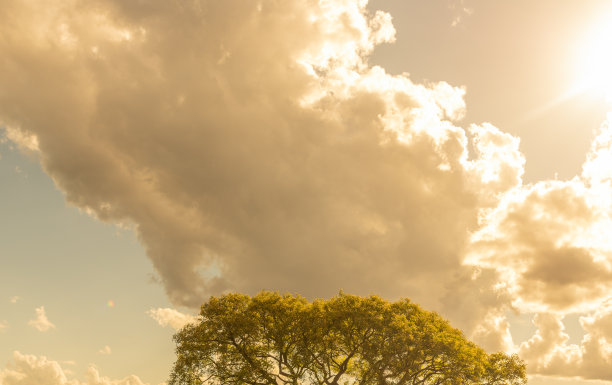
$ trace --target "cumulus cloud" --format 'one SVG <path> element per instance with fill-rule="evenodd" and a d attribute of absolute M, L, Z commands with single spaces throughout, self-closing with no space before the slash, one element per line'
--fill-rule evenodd
<path fill-rule="evenodd" d="M 98 370 L 93 366 L 89 366 L 86 375 L 86 381 L 78 385 L 147 385 L 141 381 L 139 377 L 135 375 L 131 375 L 122 379 L 116 380 L 111 379 L 107 377 L 101 376 Z"/>
<path fill-rule="evenodd" d="M 444 314 L 453 321 L 453 325 L 463 330 L 470 339 L 476 341 L 484 348 L 490 351 L 501 351 L 512 352 L 515 348 L 506 317 L 506 313 L 512 308 L 510 295 L 503 285 L 499 284 L 500 278 L 498 273 L 493 269 L 482 269 L 477 266 L 460 270 L 447 285 L 447 293 L 442 299 L 444 306 Z"/>
<path fill-rule="evenodd" d="M 36 318 L 32 320 L 28 321 L 28 325 L 36 329 L 41 332 L 45 332 L 51 329 L 55 329 L 55 325 L 48 320 L 44 307 L 42 306 L 35 309 L 36 314 Z"/>
<path fill-rule="evenodd" d="M 20 300 L 20 297 L 18 296 L 14 296 L 9 299 L 9 301 L 10 303 L 15 304 Z"/>
<path fill-rule="evenodd" d="M 604 378 L 608 380 L 612 380 L 612 375 L 609 370 L 612 366 L 612 299 L 591 314 L 580 319 L 581 324 L 586 332 L 582 345 L 581 375 L 588 378 Z"/>
<path fill-rule="evenodd" d="M 612 169 L 609 160 L 612 153 L 612 134 L 609 118 L 600 128 L 584 163 L 582 174 L 568 181 L 544 181 L 526 186 L 518 186 L 504 196 L 498 206 L 485 212 L 481 219 L 482 227 L 473 234 L 466 261 L 481 268 L 494 269 L 500 276 L 500 281 L 511 299 L 511 306 L 519 311 L 540 313 L 533 319 L 538 331 L 531 339 L 520 345 L 519 352 L 528 361 L 530 371 L 535 373 L 612 380 L 609 368 L 612 363 L 612 332 L 605 322 L 610 319 L 610 293 L 612 289 L 612 243 L 608 235 L 612 222 Z M 586 334 L 580 345 L 570 344 L 562 322 L 564 316 L 571 313 L 584 314 L 580 322 Z"/>
<path fill-rule="evenodd" d="M 1 321 L 0 322 L 0 333 L 5 331 L 9 326 L 8 322 L 4 320 L 3 320 Z"/>
<path fill-rule="evenodd" d="M 582 175 L 567 181 L 543 181 L 527 186 L 521 186 L 506 194 L 498 206 L 482 217 L 483 226 L 473 236 L 467 260 L 475 265 L 496 269 L 502 276 L 512 294 L 514 306 L 528 312 L 560 312 L 564 313 L 593 311 L 609 298 L 612 287 L 612 242 L 606 234 L 612 226 L 612 192 L 610 163 L 605 161 L 611 152 L 610 128 L 607 122 L 602 127 L 585 162 Z"/>
<path fill-rule="evenodd" d="M 600 231 L 610 225 L 607 208 L 593 203 L 601 197 L 600 188 L 592 189 L 576 178 L 572 181 L 554 181 L 542 182 L 523 188 L 505 196 L 503 202 L 488 215 L 485 226 L 475 234 L 468 259 L 477 265 L 494 268 L 501 272 L 515 299 L 515 305 L 527 311 L 585 311 L 597 306 L 608 296 L 612 286 L 609 253 L 609 246 Z"/>
<path fill-rule="evenodd" d="M 559 368 L 568 368 L 568 365 L 575 362 L 581 358 L 579 347 L 576 345 L 567 345 L 569 337 L 564 331 L 564 326 L 562 322 L 562 316 L 551 314 L 537 314 L 534 318 L 533 323 L 538 328 L 534 336 L 527 341 L 521 344 L 520 350 L 521 356 L 528 361 L 531 371 L 536 373 L 549 372 L 558 373 Z M 570 373 L 565 369 L 565 375 L 575 376 L 578 373 Z"/>
<path fill-rule="evenodd" d="M 569 336 L 565 333 L 562 321 L 563 316 L 556 314 L 537 314 L 533 321 L 538 329 L 535 335 L 527 341 L 521 344 L 519 352 L 523 358 L 527 361 L 530 371 L 534 373 L 590 379 L 612 380 L 610 369 L 612 361 L 612 302 L 609 301 L 599 309 L 586 316 L 580 317 L 580 322 L 586 333 L 580 344 L 568 344 Z"/>
<path fill-rule="evenodd" d="M 9 129 L 9 139 L 38 154 L 44 168 L 65 193 L 68 201 L 105 221 L 132 222 L 171 300 L 178 305 L 197 306 L 212 294 L 233 290 L 253 293 L 265 289 L 297 291 L 309 297 L 333 295 L 340 288 L 363 295 L 372 292 L 394 298 L 407 295 L 427 305 L 436 307 L 445 285 L 431 286 L 432 281 L 444 282 L 459 270 L 467 232 L 476 229 L 480 207 L 495 204 L 498 194 L 520 182 L 522 159 L 515 140 L 490 125 L 475 126 L 470 133 L 454 124 L 465 114 L 464 90 L 442 82 L 425 85 L 414 84 L 406 75 L 392 76 L 379 67 L 368 67 L 367 56 L 376 45 L 394 40 L 390 14 L 368 11 L 363 0 L 313 0 L 302 2 L 245 1 L 169 3 L 161 0 L 135 4 L 114 0 L 98 0 L 80 8 L 71 0 L 56 0 L 43 12 L 33 12 L 38 2 L 10 0 L 0 6 L 18 24 L 3 26 L 1 81 L 7 91 L 0 96 L 0 119 Z M 476 154 L 468 154 L 469 137 L 476 138 Z"/>
<path fill-rule="evenodd" d="M 4 127 L 4 131 L 3 135 L 4 139 L 7 139 L 16 144 L 22 150 L 38 151 L 38 142 L 37 137 L 33 134 L 9 127 Z"/>
<path fill-rule="evenodd" d="M 145 385 L 137 376 L 132 375 L 120 380 L 114 380 L 101 376 L 98 370 L 93 366 L 89 366 L 84 381 L 69 378 L 66 370 L 56 361 L 50 360 L 44 356 L 27 355 L 16 351 L 13 354 L 13 362 L 8 365 L 4 370 L 0 370 L 0 384 L 5 385 Z"/>
<path fill-rule="evenodd" d="M 156 309 L 151 309 L 146 313 L 162 326 L 169 326 L 176 330 L 180 329 L 187 324 L 195 322 L 199 319 L 194 316 L 182 313 L 174 309 L 170 308 L 158 308 Z"/>

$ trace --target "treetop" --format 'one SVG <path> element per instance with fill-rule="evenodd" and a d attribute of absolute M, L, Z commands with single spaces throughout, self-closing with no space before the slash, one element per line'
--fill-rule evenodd
<path fill-rule="evenodd" d="M 199 322 L 187 325 L 175 335 L 177 359 L 170 377 L 170 385 L 226 384 L 231 385 L 438 385 L 447 384 L 520 385 L 526 382 L 525 365 L 517 356 L 500 353 L 488 354 L 481 348 L 466 339 L 462 332 L 454 328 L 438 314 L 424 310 L 407 299 L 391 302 L 376 296 L 363 297 L 342 293 L 328 300 L 318 299 L 310 302 L 301 296 L 264 291 L 254 296 L 234 293 L 212 298 L 201 306 Z"/>

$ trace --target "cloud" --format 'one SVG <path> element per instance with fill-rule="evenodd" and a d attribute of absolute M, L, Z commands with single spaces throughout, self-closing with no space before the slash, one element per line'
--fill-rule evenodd
<path fill-rule="evenodd" d="M 16 144 L 17 144 L 20 149 L 24 151 L 30 151 L 34 152 L 38 151 L 38 140 L 36 136 L 30 133 L 25 132 L 21 130 L 10 127 L 4 127 L 3 139 L 6 140 L 7 139 Z"/>
<path fill-rule="evenodd" d="M 463 330 L 470 339 L 477 342 L 480 346 L 490 351 L 503 351 L 512 352 L 515 348 L 508 324 L 505 318 L 506 313 L 511 309 L 511 298 L 506 289 L 498 284 L 500 278 L 498 273 L 493 269 L 483 269 L 476 267 L 465 268 L 447 283 L 447 293 L 442 299 L 445 316 L 453 320 L 453 325 Z"/>
<path fill-rule="evenodd" d="M 554 366 L 559 367 L 554 371 L 558 373 L 558 369 L 563 367 L 567 368 L 572 363 L 582 358 L 577 345 L 567 345 L 569 337 L 564 331 L 564 326 L 562 322 L 562 316 L 551 314 L 537 314 L 533 321 L 534 325 L 538 328 L 534 336 L 527 341 L 521 344 L 520 351 L 522 357 L 527 360 L 530 366 L 530 370 L 535 373 L 539 373 Z M 572 371 L 571 375 L 565 368 L 565 375 L 575 376 L 578 374 Z"/>
<path fill-rule="evenodd" d="M 9 299 L 9 301 L 10 303 L 15 304 L 20 300 L 20 297 L 18 296 L 14 296 Z"/>
<path fill-rule="evenodd" d="M 146 385 L 136 376 L 132 375 L 120 380 L 112 380 L 107 377 L 103 377 L 94 366 L 90 365 L 86 372 L 85 381 L 81 381 L 68 378 L 68 374 L 57 361 L 50 360 L 44 356 L 25 355 L 17 351 L 13 352 L 13 363 L 9 364 L 6 369 L 0 371 L 0 384 L 5 385 Z"/>
<path fill-rule="evenodd" d="M 150 309 L 147 314 L 162 326 L 169 326 L 176 330 L 180 329 L 187 324 L 190 323 L 196 322 L 199 318 L 186 314 L 182 313 L 174 309 L 168 308 L 158 308 L 156 309 Z"/>
<path fill-rule="evenodd" d="M 612 226 L 611 177 L 609 163 L 604 162 L 611 153 L 610 128 L 606 121 L 602 126 L 583 167 L 583 174 L 567 181 L 543 181 L 531 185 L 518 187 L 504 196 L 500 204 L 481 218 L 482 227 L 474 234 L 469 248 L 467 260 L 477 266 L 492 268 L 499 272 L 513 298 L 513 305 L 526 312 L 588 312 L 596 309 L 609 298 L 612 287 L 612 241 L 605 235 Z"/>
<path fill-rule="evenodd" d="M 454 124 L 465 114 L 464 90 L 444 83 L 414 84 L 406 75 L 392 76 L 379 67 L 368 67 L 367 56 L 377 44 L 394 41 L 394 30 L 388 13 L 367 11 L 365 1 L 247 2 L 239 0 L 207 3 L 205 11 L 193 2 L 179 4 L 158 0 L 136 5 L 114 0 L 97 0 L 94 6 L 75 9 L 68 0 L 59 1 L 43 13 L 31 11 L 37 2 L 9 0 L 0 6 L 21 22 L 8 28 L 0 49 L 5 53 L 0 78 L 7 90 L 0 98 L 0 118 L 10 129 L 12 140 L 26 147 L 34 141 L 43 167 L 72 203 L 104 221 L 132 223 L 173 304 L 197 307 L 208 296 L 231 290 L 254 293 L 262 289 L 299 292 L 309 297 L 329 296 L 341 289 L 360 294 L 376 293 L 393 298 L 407 295 L 430 307 L 438 306 L 447 281 L 460 270 L 468 232 L 476 230 L 480 208 L 494 205 L 499 194 L 520 182 L 522 163 L 517 140 L 490 125 L 475 126 L 468 132 Z M 468 142 L 475 139 L 477 153 L 469 155 Z"/>
<path fill-rule="evenodd" d="M 612 172 L 608 160 L 612 151 L 612 134 L 609 118 L 601 127 L 586 158 L 581 175 L 566 181 L 543 181 L 530 185 L 517 187 L 503 197 L 500 204 L 481 217 L 482 227 L 472 236 L 472 243 L 468 246 L 467 261 L 480 268 L 492 269 L 498 273 L 501 286 L 510 298 L 511 307 L 524 313 L 537 312 L 534 323 L 538 329 L 535 335 L 519 347 L 520 356 L 527 360 L 529 370 L 533 373 L 563 376 L 579 376 L 583 378 L 612 380 L 609 368 L 612 363 L 612 330 L 608 326 L 611 311 L 612 269 L 612 243 L 607 235 L 612 225 Z M 569 344 L 562 321 L 565 315 L 573 313 L 584 314 L 580 321 L 585 334 L 580 344 Z"/>
<path fill-rule="evenodd" d="M 593 313 L 580 319 L 581 324 L 586 332 L 586 334 L 582 342 L 582 366 L 581 375 L 585 377 L 597 379 L 604 378 L 608 380 L 612 380 L 612 374 L 609 373 L 612 366 L 612 299 Z"/>
<path fill-rule="evenodd" d="M 470 16 L 474 13 L 474 9 L 467 6 L 465 0 L 454 0 L 450 3 L 449 8 L 454 14 L 451 24 L 452 27 L 456 27 L 462 23 L 466 17 Z"/>
<path fill-rule="evenodd" d="M 112 351 L 111 352 L 111 348 L 107 345 L 98 351 L 101 354 L 106 355 L 110 355 Z"/>
<path fill-rule="evenodd" d="M 552 314 L 537 314 L 533 321 L 538 329 L 535 335 L 527 341 L 521 344 L 519 352 L 523 358 L 527 361 L 529 369 L 533 373 L 572 377 L 580 377 L 586 379 L 612 380 L 610 369 L 612 361 L 612 301 L 609 301 L 599 309 L 586 316 L 580 317 L 580 322 L 586 333 L 580 344 L 568 344 L 569 337 L 564 331 L 563 316 Z"/>
<path fill-rule="evenodd" d="M 2 320 L 1 322 L 0 320 L 0 333 L 5 331 L 9 326 L 8 322 L 6 320 Z"/>
<path fill-rule="evenodd" d="M 0 372 L 0 383 L 3 385 L 65 385 L 63 384 L 75 385 L 79 383 L 73 381 L 69 381 L 58 362 L 54 361 L 49 361 L 45 356 L 39 357 L 28 355 L 24 355 L 16 351 L 13 354 L 14 363 Z"/>
<path fill-rule="evenodd" d="M 45 311 L 44 306 L 42 306 L 35 309 L 36 313 L 36 319 L 28 321 L 28 325 L 36 329 L 41 332 L 45 332 L 51 329 L 55 329 L 55 325 L 49 321 L 46 315 Z"/>

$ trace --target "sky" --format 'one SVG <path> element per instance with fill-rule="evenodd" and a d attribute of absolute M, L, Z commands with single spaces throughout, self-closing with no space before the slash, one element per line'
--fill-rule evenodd
<path fill-rule="evenodd" d="M 173 333 L 193 318 L 209 296 L 232 291 L 254 294 L 263 289 L 295 293 L 310 298 L 329 298 L 341 291 L 361 295 L 375 294 L 391 300 L 407 297 L 440 314 L 486 350 L 516 353 L 527 363 L 530 385 L 612 384 L 612 183 L 612 4 L 604 0 L 561 1 L 419 0 L 184 1 L 62 0 L 2 0 L 0 10 L 0 265 L 0 385 L 159 385 L 167 380 L 174 358 Z"/>

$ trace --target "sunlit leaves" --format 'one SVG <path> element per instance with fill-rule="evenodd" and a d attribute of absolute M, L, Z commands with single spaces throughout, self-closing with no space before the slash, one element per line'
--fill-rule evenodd
<path fill-rule="evenodd" d="M 390 385 L 427 384 L 523 384 L 525 380 L 525 366 L 517 357 L 498 353 L 489 355 L 476 345 L 466 340 L 462 333 L 436 314 L 426 311 L 406 300 L 391 303 L 374 296 L 366 298 L 343 294 L 328 300 L 316 300 L 310 303 L 300 296 L 263 292 L 254 297 L 238 294 L 229 294 L 219 298 L 213 297 L 201 307 L 201 323 L 184 327 L 175 337 L 177 345 L 177 359 L 170 380 L 171 385 L 219 384 L 252 385 L 354 385 L 361 384 Z"/>

